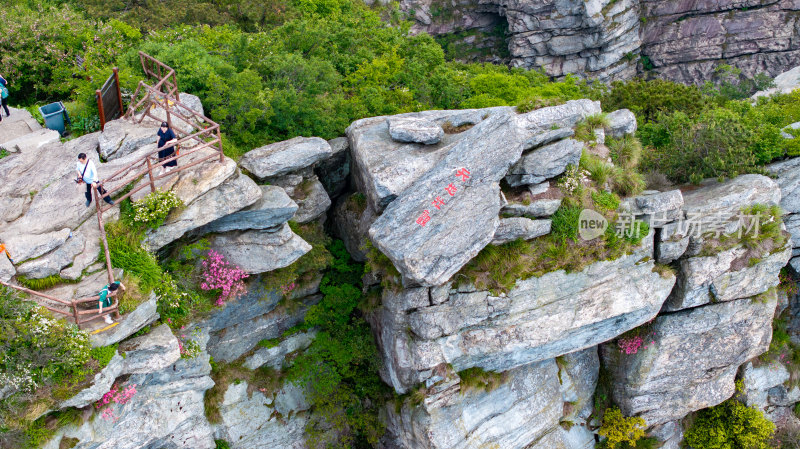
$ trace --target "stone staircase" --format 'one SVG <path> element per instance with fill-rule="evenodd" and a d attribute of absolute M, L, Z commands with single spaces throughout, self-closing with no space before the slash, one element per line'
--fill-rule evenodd
<path fill-rule="evenodd" d="M 49 143 L 60 140 L 60 136 L 58 132 L 44 128 L 34 119 L 30 112 L 23 109 L 9 108 L 11 115 L 8 117 L 4 117 L 0 125 L 0 148 L 4 148 L 9 152 L 18 152 L 23 151 L 28 148 L 37 148 Z"/>

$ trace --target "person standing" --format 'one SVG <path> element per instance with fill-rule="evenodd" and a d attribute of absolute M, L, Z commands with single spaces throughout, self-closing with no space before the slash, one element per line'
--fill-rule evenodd
<path fill-rule="evenodd" d="M 158 134 L 159 139 L 156 147 L 161 148 L 158 153 L 159 161 L 160 162 L 171 157 L 175 154 L 175 149 L 174 145 L 169 145 L 177 142 L 176 136 L 173 130 L 169 126 L 167 122 L 162 122 Z M 160 167 L 168 174 L 174 167 L 177 167 L 177 160 L 172 160 Z"/>
<path fill-rule="evenodd" d="M 113 303 L 112 298 L 116 297 L 120 287 L 124 292 L 126 288 L 121 282 L 117 281 L 110 284 L 105 285 L 102 290 L 98 294 L 98 304 L 99 314 L 103 314 L 103 307 L 110 307 Z M 113 322 L 109 314 L 103 317 L 107 324 L 112 324 Z"/>
<path fill-rule="evenodd" d="M 92 201 L 92 184 L 97 188 L 99 194 L 104 195 L 103 199 L 107 203 L 111 205 L 115 204 L 113 200 L 108 196 L 106 191 L 99 183 L 99 179 L 95 165 L 92 161 L 88 159 L 86 153 L 80 153 L 78 156 L 78 161 L 76 165 L 76 169 L 79 175 L 76 181 L 78 184 L 85 183 L 86 187 L 85 198 L 86 196 L 86 207 L 89 207 Z"/>
<path fill-rule="evenodd" d="M 6 117 L 10 116 L 10 112 L 7 103 L 7 99 L 9 95 L 8 86 L 8 82 L 5 78 L 0 75 L 0 105 L 4 109 L 6 113 Z M 2 113 L 0 110 L 0 121 L 2 121 Z"/>

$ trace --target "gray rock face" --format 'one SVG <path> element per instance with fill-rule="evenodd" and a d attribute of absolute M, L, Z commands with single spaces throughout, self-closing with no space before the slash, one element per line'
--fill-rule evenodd
<path fill-rule="evenodd" d="M 607 115 L 609 122 L 608 128 L 610 137 L 617 139 L 622 137 L 627 134 L 633 134 L 637 129 L 637 123 L 635 115 L 629 109 L 621 109 L 612 112 Z"/>
<path fill-rule="evenodd" d="M 9 152 L 20 152 L 34 150 L 51 143 L 60 142 L 60 135 L 57 130 L 41 129 L 25 135 L 4 142 L 0 142 L 0 148 L 4 148 Z"/>
<path fill-rule="evenodd" d="M 558 209 L 562 203 L 562 199 L 543 199 L 539 200 L 534 200 L 528 205 L 516 203 L 507 204 L 501 209 L 501 213 L 516 216 L 541 217 L 548 217 L 554 214 Z"/>
<path fill-rule="evenodd" d="M 30 259 L 36 258 L 45 254 L 59 247 L 65 243 L 70 236 L 71 232 L 69 228 L 65 228 L 57 231 L 40 234 L 18 234 L 7 231 L 0 231 L 0 239 L 5 245 L 14 262 L 18 264 Z"/>
<path fill-rule="evenodd" d="M 462 288 L 457 290 L 416 288 L 405 290 L 399 294 L 384 293 L 383 301 L 384 309 L 373 321 L 384 360 L 383 379 L 401 393 L 432 375 L 431 370 L 440 364 L 451 364 L 456 371 L 476 366 L 489 370 L 500 371 L 596 345 L 654 318 L 675 283 L 673 276 L 663 277 L 653 271 L 653 262 L 648 260 L 648 249 L 643 250 L 613 261 L 598 262 L 579 272 L 569 274 L 559 271 L 521 281 L 507 295 L 493 296 L 488 292 Z"/>
<path fill-rule="evenodd" d="M 14 267 L 8 259 L 7 255 L 3 252 L 0 256 L 0 281 L 7 282 L 14 276 L 16 272 Z"/>
<path fill-rule="evenodd" d="M 466 390 L 460 385 L 458 377 L 454 375 L 429 388 L 421 406 L 412 409 L 406 402 L 397 414 L 392 406 L 386 409 L 389 415 L 388 431 L 398 440 L 400 447 L 420 449 L 494 447 L 513 449 L 530 448 L 564 448 L 560 434 L 556 431 L 563 407 L 556 363 L 552 359 L 507 371 L 508 380 L 492 392 Z"/>
<path fill-rule="evenodd" d="M 284 175 L 310 166 L 321 160 L 326 159 L 332 155 L 331 146 L 323 139 L 316 137 L 296 137 L 289 140 L 271 144 L 252 150 L 243 155 L 240 161 L 241 166 L 257 177 L 262 179 Z"/>
<path fill-rule="evenodd" d="M 670 217 L 668 218 L 675 218 L 670 216 L 673 211 L 678 211 L 683 207 L 684 203 L 683 196 L 680 190 L 673 190 L 666 192 L 661 192 L 648 195 L 643 195 L 635 197 L 635 201 L 636 207 L 635 212 L 644 214 L 653 215 L 662 213 Z"/>
<path fill-rule="evenodd" d="M 204 194 L 188 205 L 175 216 L 168 217 L 163 226 L 147 232 L 143 243 L 153 250 L 159 249 L 177 239 L 192 230 L 237 211 L 254 203 L 260 198 L 261 190 L 251 179 L 242 175 L 224 182 L 216 188 Z"/>
<path fill-rule="evenodd" d="M 762 259 L 753 265 L 751 261 L 753 257 L 745 248 L 737 247 L 719 253 L 713 256 L 687 258 L 681 261 L 676 286 L 665 305 L 665 310 L 673 311 L 719 301 L 729 301 L 754 296 L 779 284 L 778 274 L 791 258 L 791 247 L 787 247 L 773 254 L 762 255 Z"/>
<path fill-rule="evenodd" d="M 207 320 L 199 325 L 211 334 L 208 343 L 208 352 L 214 359 L 229 362 L 235 360 L 253 348 L 260 340 L 280 337 L 283 332 L 302 321 L 309 307 L 319 302 L 321 295 L 312 295 L 296 299 L 297 308 L 290 311 L 276 310 L 276 306 L 281 298 L 278 294 L 250 286 L 247 294 L 232 302 L 227 303 L 223 309 L 217 311 Z"/>
<path fill-rule="evenodd" d="M 294 221 L 301 223 L 306 223 L 318 218 L 328 210 L 332 203 L 324 187 L 314 175 L 312 178 L 307 180 L 297 189 L 295 189 L 295 194 L 294 198 L 299 207 L 294 216 Z"/>
<path fill-rule="evenodd" d="M 288 224 L 284 224 L 278 231 L 272 232 L 256 230 L 248 231 L 237 231 L 215 235 L 209 239 L 210 246 L 225 257 L 232 264 L 251 274 L 267 272 L 290 265 L 304 254 L 311 250 L 311 246 L 291 230 Z"/>
<path fill-rule="evenodd" d="M 146 373 L 161 370 L 173 364 L 181 357 L 178 340 L 166 324 L 162 324 L 154 329 L 148 334 L 125 341 L 119 348 L 120 352 L 124 354 L 124 365 L 123 372 L 128 373 Z"/>
<path fill-rule="evenodd" d="M 351 160 L 349 148 L 349 140 L 345 137 L 339 137 L 328 141 L 332 150 L 332 156 L 328 159 L 318 162 L 315 168 L 315 172 L 325 188 L 326 191 L 331 198 L 335 198 L 341 195 L 348 186 L 350 171 Z"/>
<path fill-rule="evenodd" d="M 522 217 L 514 217 L 501 219 L 493 239 L 491 243 L 497 245 L 520 239 L 529 240 L 549 233 L 551 229 L 552 220 L 533 220 Z"/>
<path fill-rule="evenodd" d="M 261 391 L 254 391 L 251 396 L 247 391 L 248 386 L 247 382 L 231 384 L 225 393 L 223 402 L 220 407 L 222 421 L 218 427 L 218 431 L 224 439 L 230 443 L 232 449 L 248 449 L 252 448 L 267 449 L 306 449 L 305 438 L 305 425 L 308 419 L 307 414 L 302 412 L 309 406 L 302 404 L 298 404 L 296 409 L 287 410 L 277 413 L 277 399 L 265 396 Z"/>
<path fill-rule="evenodd" d="M 761 410 L 765 410 L 769 404 L 768 399 L 772 388 L 782 385 L 790 379 L 790 372 L 779 362 L 774 362 L 764 366 L 755 367 L 752 362 L 747 362 L 740 370 L 744 388 L 743 402 L 749 407 L 755 407 Z"/>
<path fill-rule="evenodd" d="M 672 223 L 668 223 L 662 227 L 660 238 L 655 243 L 655 257 L 658 262 L 664 264 L 670 263 L 680 258 L 686 252 L 690 242 L 690 238 L 682 224 L 677 221 Z"/>
<path fill-rule="evenodd" d="M 716 213 L 728 214 L 732 216 L 739 212 L 741 207 L 758 203 L 773 205 L 779 204 L 781 200 L 781 189 L 773 180 L 761 175 L 750 174 L 741 176 L 721 183 L 711 180 L 703 183 L 703 188 L 683 193 L 684 203 L 684 209 L 688 214 L 697 214 L 703 217 Z"/>
<path fill-rule="evenodd" d="M 272 230 L 282 225 L 292 218 L 299 207 L 286 193 L 281 187 L 267 185 L 259 187 L 261 191 L 261 197 L 253 204 L 239 211 L 220 218 L 197 230 L 197 234 L 215 233 L 239 230 Z"/>
<path fill-rule="evenodd" d="M 369 235 L 374 244 L 389 257 L 408 283 L 432 286 L 443 284 L 492 240 L 499 221 L 497 216 L 502 206 L 498 183 L 511 165 L 519 159 L 525 142 L 530 136 L 540 133 L 554 125 L 574 124 L 582 117 L 599 108 L 599 104 L 587 100 L 569 101 L 564 105 L 540 109 L 518 116 L 500 115 L 490 116 L 469 130 L 470 136 L 452 144 L 443 159 L 409 187 L 400 197 L 390 204 L 370 228 Z"/>
<path fill-rule="evenodd" d="M 291 353 L 308 348 L 313 341 L 316 335 L 316 331 L 312 331 L 306 332 L 300 332 L 284 339 L 276 346 L 269 348 L 263 348 L 259 349 L 251 356 L 246 359 L 244 366 L 249 369 L 256 369 L 262 366 L 266 365 L 276 370 L 281 370 L 286 356 Z"/>
<path fill-rule="evenodd" d="M 367 261 L 365 253 L 361 248 L 368 237 L 368 232 L 369 228 L 376 218 L 376 214 L 367 203 L 365 197 L 361 194 L 356 193 L 345 196 L 339 199 L 334 207 L 333 218 L 333 226 L 334 234 L 343 241 L 349 253 L 354 260 L 361 262 Z M 358 195 L 355 199 L 352 195 Z"/>
<path fill-rule="evenodd" d="M 565 139 L 539 148 L 527 154 L 509 170 L 506 180 L 512 187 L 529 184 L 537 184 L 559 175 L 565 171 L 567 165 L 578 165 L 583 147 L 583 143 L 573 139 Z"/>
<path fill-rule="evenodd" d="M 777 301 L 773 292 L 765 302 L 748 299 L 712 304 L 657 317 L 652 326 L 653 334 L 646 337 L 656 342 L 646 349 L 641 349 L 635 354 L 625 355 L 614 342 L 602 345 L 602 358 L 613 378 L 612 397 L 626 416 L 640 415 L 650 426 L 680 419 L 689 412 L 716 405 L 731 397 L 735 391 L 734 380 L 739 365 L 767 350 L 771 337 L 771 322 Z"/>
<path fill-rule="evenodd" d="M 471 129 L 452 134 L 446 134 L 439 144 L 431 145 L 414 144 L 397 142 L 389 136 L 387 117 L 374 117 L 355 121 L 347 129 L 353 161 L 353 177 L 359 191 L 364 193 L 374 209 L 379 212 L 402 192 L 434 166 L 449 152 L 452 145 L 459 141 L 473 139 L 480 135 L 477 130 Z M 515 112 L 510 106 L 484 109 L 442 111 L 426 111 L 392 116 L 398 118 L 419 118 L 454 127 L 475 125 L 489 117 L 500 115 L 510 115 Z"/>
<path fill-rule="evenodd" d="M 59 408 L 66 408 L 70 407 L 81 408 L 92 404 L 103 397 L 103 395 L 109 391 L 116 378 L 124 372 L 125 364 L 125 360 L 116 352 L 106 367 L 94 377 L 92 386 L 83 390 L 76 395 L 59 404 Z"/>
<path fill-rule="evenodd" d="M 788 160 L 769 165 L 766 169 L 777 176 L 776 180 L 782 195 L 780 202 L 781 207 L 785 213 L 795 214 L 800 213 L 800 158 L 787 159 Z"/>
<path fill-rule="evenodd" d="M 389 117 L 387 121 L 391 138 L 398 142 L 411 143 L 419 143 L 427 145 L 435 144 L 441 141 L 445 134 L 443 128 L 435 122 L 421 118 L 401 117 Z"/>
<path fill-rule="evenodd" d="M 126 120 L 113 120 L 105 125 L 104 130 L 99 134 L 98 139 L 100 155 L 104 160 L 111 160 L 120 158 L 129 155 L 146 146 L 150 152 L 156 149 L 158 138 L 157 133 L 158 127 L 148 127 L 134 124 Z"/>
<path fill-rule="evenodd" d="M 93 347 L 98 347 L 107 346 L 119 342 L 133 334 L 149 324 L 157 320 L 160 316 L 157 310 L 157 303 L 155 294 L 151 293 L 149 299 L 141 304 L 132 312 L 125 315 L 118 325 L 106 331 L 96 334 L 90 334 L 90 341 Z"/>

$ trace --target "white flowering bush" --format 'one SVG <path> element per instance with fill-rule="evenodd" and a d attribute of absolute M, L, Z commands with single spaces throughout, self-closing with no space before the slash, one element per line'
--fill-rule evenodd
<path fill-rule="evenodd" d="M 569 196 L 578 195 L 582 192 L 584 185 L 588 182 L 589 172 L 574 165 L 568 164 L 563 175 L 558 182 L 558 185 L 565 194 Z"/>
<path fill-rule="evenodd" d="M 174 192 L 170 191 L 155 190 L 140 200 L 133 203 L 134 214 L 133 221 L 153 228 L 160 226 L 169 213 L 174 208 L 184 205 Z"/>
<path fill-rule="evenodd" d="M 0 287 L 0 385 L 10 388 L 6 391 L 11 394 L 15 392 L 28 393 L 44 384 L 64 382 L 72 377 L 85 375 L 88 371 L 87 365 L 90 360 L 90 346 L 88 334 L 63 320 L 57 320 L 46 310 L 32 302 L 22 300 L 13 290 Z"/>

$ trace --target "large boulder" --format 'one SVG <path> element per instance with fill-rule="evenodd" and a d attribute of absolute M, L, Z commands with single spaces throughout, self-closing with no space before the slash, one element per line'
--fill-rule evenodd
<path fill-rule="evenodd" d="M 19 234 L 11 230 L 0 231 L 0 239 L 5 245 L 8 252 L 16 264 L 42 256 L 64 244 L 70 238 L 72 234 L 69 228 L 64 228 L 57 231 L 43 233 L 41 234 Z"/>
<path fill-rule="evenodd" d="M 768 96 L 780 93 L 787 94 L 800 87 L 800 66 L 797 66 L 777 75 L 774 79 L 774 87 L 761 91 L 755 93 L 751 98 L 757 98 L 763 96 Z"/>
<path fill-rule="evenodd" d="M 196 230 L 197 234 L 217 233 L 238 230 L 273 230 L 284 224 L 293 217 L 299 206 L 286 194 L 285 190 L 277 186 L 265 185 L 260 187 L 262 196 L 253 204 L 239 211 L 220 218 Z"/>
<path fill-rule="evenodd" d="M 399 142 L 412 143 L 419 143 L 427 145 L 432 145 L 440 142 L 445 133 L 442 127 L 434 122 L 423 118 L 407 117 L 389 117 L 387 120 L 389 128 L 389 133 L 392 139 Z"/>
<path fill-rule="evenodd" d="M 421 405 L 413 408 L 407 400 L 398 410 L 388 406 L 388 431 L 401 447 L 427 449 L 494 447 L 509 449 L 547 449 L 566 448 L 557 427 L 563 411 L 563 404 L 557 365 L 553 359 L 520 367 L 504 373 L 506 380 L 493 391 L 473 390 L 462 386 L 459 377 L 453 374 L 437 384 L 428 388 Z"/>
<path fill-rule="evenodd" d="M 777 302 L 776 293 L 770 292 L 765 299 L 746 299 L 712 304 L 659 316 L 644 335 L 652 343 L 632 354 L 627 354 L 614 343 L 602 344 L 602 359 L 613 380 L 612 397 L 625 416 L 642 416 L 649 427 L 680 419 L 690 412 L 719 404 L 733 395 L 735 391 L 734 380 L 740 364 L 768 350 L 772 333 L 771 323 Z"/>
<path fill-rule="evenodd" d="M 148 231 L 143 242 L 151 249 L 157 250 L 178 239 L 188 232 L 215 220 L 240 210 L 258 201 L 261 195 L 261 190 L 255 182 L 247 176 L 240 175 L 225 181 L 217 187 L 207 192 L 167 219 L 163 225 L 156 229 Z"/>
<path fill-rule="evenodd" d="M 428 145 L 398 142 L 392 139 L 389 133 L 387 117 L 376 117 L 357 120 L 350 125 L 346 131 L 351 146 L 350 150 L 353 160 L 353 177 L 359 191 L 364 193 L 374 209 L 379 212 L 402 192 L 440 161 L 447 153 L 451 145 L 460 140 L 475 138 L 478 134 L 468 128 L 494 116 L 513 114 L 513 108 L 507 107 L 446 111 L 426 111 L 392 116 L 398 118 L 418 118 L 428 120 L 451 129 L 438 144 Z M 452 128 L 458 128 L 457 132 Z"/>
<path fill-rule="evenodd" d="M 332 203 L 324 187 L 317 178 L 315 174 L 310 179 L 306 179 L 295 189 L 293 198 L 299 206 L 293 218 L 297 223 L 306 223 L 315 220 L 324 214 L 330 207 Z"/>
<path fill-rule="evenodd" d="M 102 398 L 110 389 L 117 377 L 124 373 L 125 360 L 116 352 L 107 365 L 98 373 L 94 377 L 92 381 L 92 385 L 84 389 L 74 396 L 66 400 L 59 404 L 59 408 L 70 408 L 68 407 L 82 408 L 92 404 Z"/>
<path fill-rule="evenodd" d="M 318 137 L 296 137 L 289 140 L 271 144 L 252 150 L 244 154 L 240 161 L 241 166 L 257 177 L 262 179 L 280 176 L 311 166 L 317 162 L 329 158 L 332 154 L 332 150 L 327 141 Z"/>
<path fill-rule="evenodd" d="M 607 116 L 609 123 L 608 128 L 610 132 L 610 137 L 617 139 L 622 137 L 627 134 L 633 134 L 637 129 L 637 121 L 635 115 L 629 109 L 622 109 L 611 112 Z"/>
<path fill-rule="evenodd" d="M 401 196 L 387 206 L 383 213 L 370 228 L 370 239 L 395 265 L 407 283 L 431 286 L 443 284 L 492 240 L 499 222 L 498 215 L 503 203 L 500 196 L 499 182 L 520 156 L 529 137 L 543 132 L 554 126 L 575 123 L 582 116 L 599 109 L 599 104 L 588 100 L 577 100 L 558 106 L 540 109 L 521 115 L 496 114 L 485 119 L 466 132 L 470 135 L 450 145 L 445 156 L 432 168 L 403 192 Z"/>
<path fill-rule="evenodd" d="M 150 151 L 157 149 L 158 133 L 158 127 L 148 127 L 132 123 L 127 120 L 113 120 L 105 125 L 104 130 L 99 134 L 98 139 L 100 156 L 106 160 L 111 160 L 120 158 L 131 154 L 145 147 Z"/>
<path fill-rule="evenodd" d="M 157 310 L 157 298 L 155 293 L 151 293 L 147 300 L 138 305 L 135 310 L 124 315 L 118 322 L 119 324 L 105 331 L 93 334 L 90 334 L 90 341 L 93 347 L 99 347 L 106 346 L 117 343 L 127 338 L 158 319 L 160 315 Z M 94 286 L 100 285 L 100 278 L 95 278 Z"/>
<path fill-rule="evenodd" d="M 778 205 L 781 200 L 781 189 L 776 182 L 765 176 L 753 174 L 744 175 L 722 182 L 715 180 L 704 181 L 699 188 L 683 192 L 684 209 L 688 219 L 698 220 L 713 217 L 720 219 L 729 219 L 740 213 L 742 207 L 749 206 L 755 204 Z"/>
<path fill-rule="evenodd" d="M 559 175 L 564 172 L 568 165 L 578 166 L 584 144 L 574 139 L 565 139 L 541 147 L 523 156 L 509 171 L 506 180 L 512 187 L 516 186 L 541 183 L 545 180 Z"/>
<path fill-rule="evenodd" d="M 654 264 L 649 255 L 649 248 L 644 248 L 615 260 L 598 262 L 579 272 L 567 273 L 561 270 L 519 281 L 509 293 L 495 296 L 491 293 L 464 286 L 455 289 L 447 287 L 406 289 L 398 293 L 384 292 L 381 312 L 371 319 L 384 359 L 381 376 L 400 393 L 432 376 L 432 369 L 441 364 L 451 364 L 457 371 L 476 366 L 488 370 L 501 371 L 596 345 L 650 320 L 659 312 L 676 279 L 667 273 L 663 276 L 653 271 Z"/>
<path fill-rule="evenodd" d="M 260 230 L 236 231 L 215 235 L 209 239 L 211 248 L 223 255 L 227 261 L 248 273 L 262 273 L 285 267 L 291 264 L 311 250 L 311 246 L 291 230 L 288 224 L 284 224 L 279 230 L 273 232 Z"/>
<path fill-rule="evenodd" d="M 360 193 L 352 193 L 352 194 L 344 196 L 339 199 L 334 207 L 333 214 L 333 231 L 336 237 L 340 238 L 343 242 L 349 253 L 356 261 L 362 262 L 366 261 L 366 255 L 363 246 L 368 238 L 368 230 L 376 218 L 376 214 L 372 208 L 368 203 L 364 195 Z"/>
<path fill-rule="evenodd" d="M 788 246 L 771 254 L 754 254 L 741 246 L 720 252 L 716 255 L 691 257 L 681 260 L 676 286 L 665 305 L 665 311 L 673 311 L 715 302 L 726 301 L 750 297 L 758 294 L 778 285 L 780 270 L 790 261 L 792 248 Z"/>

